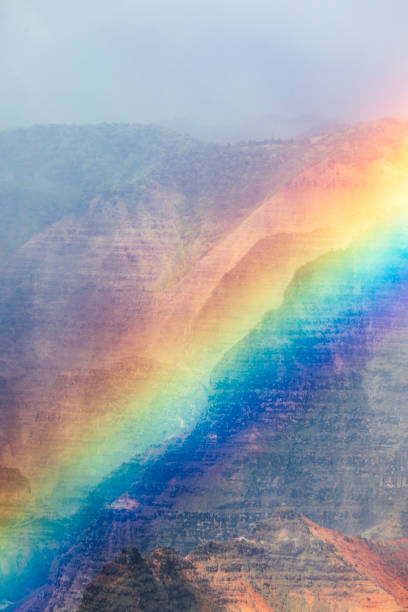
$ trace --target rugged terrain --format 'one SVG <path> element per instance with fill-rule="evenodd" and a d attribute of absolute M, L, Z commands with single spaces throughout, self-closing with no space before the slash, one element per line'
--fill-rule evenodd
<path fill-rule="evenodd" d="M 55 448 L 68 448 L 72 439 L 78 444 L 91 434 L 86 429 L 111 408 L 123 367 L 127 368 L 127 385 L 133 385 L 163 364 L 175 364 L 177 353 L 197 348 L 215 364 L 223 352 L 250 330 L 267 310 L 277 306 L 297 267 L 332 248 L 345 246 L 345 235 L 336 233 L 346 205 L 379 171 L 374 162 L 403 140 L 406 125 L 392 122 L 359 128 L 295 144 L 269 143 L 228 147 L 206 145 L 151 127 L 104 126 L 91 128 L 52 127 L 3 133 L 0 139 L 2 166 L 2 222 L 4 259 L 1 281 L 2 398 L 9 408 L 3 413 L 1 463 L 20 470 L 35 485 L 35 480 L 54 470 Z M 361 222 L 350 220 L 348 240 L 361 229 Z M 328 197 L 332 203 L 327 209 L 321 205 Z M 20 191 L 30 198 L 30 207 Z"/>
<path fill-rule="evenodd" d="M 186 439 L 170 448 L 141 472 L 138 460 L 124 467 L 101 486 L 85 512 L 99 515 L 80 540 L 62 558 L 52 574 L 51 609 L 76 602 L 87 582 L 123 543 L 134 542 L 143 551 L 155 549 L 159 542 L 186 554 L 199 542 L 209 538 L 221 540 L 249 531 L 257 520 L 267 517 L 272 509 L 287 501 L 325 527 L 333 527 L 354 535 L 387 521 L 395 521 L 403 534 L 407 501 L 406 442 L 407 414 L 405 409 L 406 329 L 406 249 L 390 262 L 400 281 L 396 286 L 392 279 L 377 286 L 374 274 L 367 278 L 364 271 L 374 272 L 369 262 L 379 248 L 378 242 L 366 255 L 366 262 L 358 249 L 328 255 L 303 269 L 291 286 L 281 310 L 270 315 L 219 364 L 213 375 L 205 416 Z M 346 271 L 342 284 L 331 284 L 333 269 Z M 110 504 L 113 480 L 122 494 Z M 376 530 L 377 538 L 389 537 L 387 531 Z M 378 312 L 378 296 L 383 304 Z M 389 406 L 385 398 L 393 398 Z"/>
<path fill-rule="evenodd" d="M 151 126 L 42 127 L 0 134 L 3 258 L 0 302 L 2 433 L 0 455 L 1 513 L 6 533 L 1 562 L 3 576 L 1 598 L 27 610 L 75 610 L 87 585 L 124 546 L 137 546 L 143 555 L 166 546 L 185 556 L 206 540 L 226 541 L 251 531 L 285 501 L 326 528 L 381 538 L 406 535 L 407 472 L 406 305 L 406 236 L 386 227 L 384 204 L 400 196 L 405 179 L 408 126 L 403 122 L 382 121 L 290 143 L 268 141 L 234 146 L 207 145 Z M 302 591 L 299 597 L 314 606 L 312 595 Z M 159 601 L 169 596 L 156 584 Z M 134 552 L 132 564 L 145 564 Z M 183 596 L 192 598 L 189 581 Z M 204 572 L 197 559 L 196 573 Z"/>
<path fill-rule="evenodd" d="M 399 540 L 385 544 L 375 543 L 356 537 L 345 537 L 335 531 L 322 528 L 291 509 L 282 509 L 273 518 L 258 525 L 249 535 L 225 542 L 210 542 L 200 545 L 183 559 L 171 549 L 159 549 L 143 559 L 135 549 L 125 549 L 121 555 L 104 567 L 102 573 L 89 584 L 85 591 L 79 612 L 124 612 L 128 610 L 201 611 L 260 612 L 275 611 L 330 612 L 374 610 L 392 612 L 408 609 L 408 540 Z"/>

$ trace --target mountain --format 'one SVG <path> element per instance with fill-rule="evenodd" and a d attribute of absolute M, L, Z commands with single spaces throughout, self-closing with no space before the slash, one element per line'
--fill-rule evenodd
<path fill-rule="evenodd" d="M 17 495 L 9 477 L 2 481 L 0 528 L 5 552 L 0 563 L 2 595 L 6 601 L 24 595 L 19 571 L 29 567 L 28 589 L 46 578 L 50 557 L 65 540 L 66 520 L 103 477 L 136 454 L 189 430 L 206 398 L 201 378 L 191 371 L 175 357 L 180 343 L 176 333 L 163 343 L 161 316 L 171 304 L 171 293 L 189 270 L 195 279 L 192 290 L 200 295 L 202 282 L 193 267 L 231 233 L 263 199 L 312 162 L 321 158 L 321 151 L 308 143 L 268 143 L 231 147 L 205 144 L 154 126 L 104 125 L 96 126 L 44 126 L 0 133 L 0 202 L 1 263 L 0 332 L 2 351 L 0 362 L 0 467 L 24 484 Z M 161 388 L 176 384 L 179 405 L 172 413 L 162 409 Z M 139 406 L 153 403 L 157 421 L 152 418 L 149 433 L 140 425 Z M 228 262 L 221 263 L 214 272 L 213 287 Z M 117 423 L 119 415 L 125 415 L 123 425 Z M 185 292 L 185 302 L 191 298 L 191 291 Z"/>
<path fill-rule="evenodd" d="M 289 143 L 266 142 L 227 146 L 207 144 L 152 126 L 39 127 L 0 135 L 3 166 L 2 227 L 12 227 L 0 278 L 2 289 L 0 303 L 2 430 L 0 461 L 4 475 L 1 534 L 1 599 L 31 609 L 76 609 L 86 586 L 124 546 L 137 546 L 143 555 L 167 546 L 184 556 L 205 540 L 227 540 L 246 533 L 285 501 L 324 527 L 352 534 L 381 532 L 381 526 L 395 524 L 398 535 L 405 535 L 406 482 L 405 341 L 407 123 L 385 120 Z M 26 210 L 20 187 L 36 202 L 24 223 L 11 222 L 14 210 Z"/>
<path fill-rule="evenodd" d="M 122 612 L 126 610 L 203 611 L 257 612 L 298 610 L 306 611 L 386 610 L 390 612 L 406 609 L 408 602 L 408 539 L 383 544 L 371 542 L 357 537 L 346 537 L 335 531 L 322 528 L 295 511 L 287 508 L 278 511 L 274 517 L 258 525 L 249 535 L 228 541 L 204 543 L 183 558 L 170 549 L 157 550 L 144 560 L 135 549 L 125 549 L 122 554 L 104 568 L 101 574 L 87 586 L 78 612 Z"/>
<path fill-rule="evenodd" d="M 407 504 L 406 469 L 406 430 L 407 426 L 405 368 L 407 252 L 406 231 L 401 231 L 398 250 L 395 232 L 384 228 L 384 244 L 364 238 L 351 248 L 323 256 L 302 269 L 289 287 L 282 307 L 264 318 L 257 328 L 222 359 L 213 372 L 208 403 L 202 419 L 187 438 L 166 451 L 140 474 L 137 461 L 109 479 L 89 508 L 98 514 L 93 524 L 60 560 L 52 575 L 52 606 L 58 609 L 76 601 L 87 582 L 123 543 L 134 542 L 145 552 L 162 544 L 187 554 L 201 540 L 237 537 L 286 501 L 325 526 L 356 535 L 393 517 L 398 520 L 399 513 Z M 105 502 L 116 478 L 128 495 L 111 504 Z M 379 256 L 384 268 L 377 270 Z"/>
<path fill-rule="evenodd" d="M 0 450 L 3 465 L 20 469 L 29 480 L 36 479 L 36 468 L 44 459 L 35 455 L 48 447 L 64 446 L 86 423 L 74 421 L 84 409 L 75 408 L 85 395 L 93 398 L 83 414 L 87 420 L 96 396 L 101 396 L 97 410 L 106 402 L 102 380 L 121 378 L 120 369 L 135 370 L 136 385 L 161 359 L 149 349 L 151 335 L 157 332 L 157 312 L 168 297 L 162 294 L 263 199 L 310 161 L 308 147 L 295 145 L 261 145 L 253 147 L 223 147 L 202 144 L 155 127 L 105 125 L 87 128 L 51 126 L 3 133 L 0 137 L 0 157 L 2 164 L 0 225 L 4 233 L 0 332 L 3 348 L 1 362 L 2 400 L 8 407 L 1 426 L 5 434 Z M 47 424 L 51 414 L 59 413 L 50 428 Z M 37 432 L 27 437 L 27 427 Z M 29 207 L 22 191 L 31 199 Z"/>

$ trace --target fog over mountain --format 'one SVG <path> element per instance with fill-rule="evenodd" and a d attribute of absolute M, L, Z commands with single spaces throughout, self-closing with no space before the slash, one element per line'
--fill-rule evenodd
<path fill-rule="evenodd" d="M 344 2 L 317 0 L 253 0 L 199 0 L 193 3 L 187 0 L 96 0 L 61 2 L 50 0 L 1 0 L 0 5 L 0 69 L 2 88 L 1 128 L 41 123 L 92 123 L 104 121 L 159 122 L 179 119 L 217 128 L 244 123 L 266 115 L 293 117 L 310 113 L 324 119 L 343 121 L 367 119 L 390 115 L 406 117 L 408 113 L 408 49 L 406 43 L 407 4 L 404 0 Z"/>
<path fill-rule="evenodd" d="M 0 555 L 0 612 L 401 612 L 408 609 L 408 91 L 407 0 L 70 0 L 0 0 Z"/>

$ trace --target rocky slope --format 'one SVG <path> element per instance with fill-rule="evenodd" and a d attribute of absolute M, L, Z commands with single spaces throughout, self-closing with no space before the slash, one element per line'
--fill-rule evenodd
<path fill-rule="evenodd" d="M 194 611 L 265 612 L 269 611 L 336 612 L 375 610 L 391 612 L 403 611 L 408 605 L 408 540 L 377 544 L 355 537 L 346 537 L 335 531 L 324 529 L 293 510 L 283 508 L 273 518 L 258 525 L 250 534 L 227 542 L 209 542 L 201 545 L 183 558 L 170 549 L 157 550 L 143 560 L 135 549 L 128 549 L 104 568 L 103 572 L 87 586 L 78 612 L 117 612 L 162 609 L 169 612 Z"/>
<path fill-rule="evenodd" d="M 7 249 L 7 263 L 1 275 L 0 334 L 3 349 L 0 366 L 3 400 L 9 409 L 3 414 L 1 465 L 21 470 L 36 492 L 36 478 L 44 479 L 43 469 L 53 470 L 51 448 L 66 447 L 71 439 L 86 440 L 88 424 L 117 400 L 110 397 L 111 381 L 117 381 L 117 371 L 124 366 L 137 387 L 141 369 L 158 368 L 157 361 L 173 365 L 178 356 L 202 347 L 212 363 L 259 320 L 265 311 L 280 304 L 284 290 L 298 266 L 327 250 L 344 245 L 344 233 L 337 235 L 339 215 L 344 216 L 344 204 L 380 171 L 375 162 L 405 138 L 406 124 L 384 122 L 294 144 L 270 143 L 225 147 L 205 145 L 155 129 L 130 126 L 104 126 L 92 128 L 42 128 L 5 133 L 0 137 L 3 182 L 17 190 L 22 184 L 45 203 L 24 211 L 26 218 L 38 208 L 45 212 L 40 227 L 30 224 L 27 229 L 9 218 L 20 196 L 3 193 L 3 228 L 21 232 Z M 246 316 L 241 318 L 241 295 L 252 292 L 256 286 L 258 298 L 245 305 Z M 284 264 L 275 259 L 281 246 L 289 255 Z M 350 221 L 349 236 L 360 229 L 360 222 Z M 332 204 L 326 209 L 320 204 L 329 198 Z M 96 407 L 92 397 L 99 394 L 101 400 Z M 65 197 L 55 200 L 56 191 Z"/>
<path fill-rule="evenodd" d="M 255 522 L 269 515 L 271 509 L 286 501 L 325 526 L 355 534 L 398 516 L 408 501 L 405 458 L 407 426 L 405 372 L 406 368 L 407 298 L 406 243 L 391 261 L 392 276 L 378 271 L 379 286 L 370 263 L 380 247 L 379 241 L 365 252 L 356 247 L 326 256 L 305 267 L 292 283 L 281 309 L 267 316 L 259 326 L 219 363 L 213 374 L 207 409 L 200 423 L 185 440 L 174 445 L 141 472 L 138 459 L 110 477 L 89 504 L 87 517 L 97 515 L 93 523 L 53 568 L 50 587 L 44 591 L 41 606 L 47 601 L 47 610 L 74 609 L 87 583 L 124 544 L 132 542 L 143 551 L 153 550 L 159 544 L 173 547 L 185 554 L 206 538 L 221 540 L 251 531 Z M 120 494 L 112 504 L 108 501 L 114 487 Z M 333 283 L 333 270 L 345 273 Z"/>
<path fill-rule="evenodd" d="M 126 126 L 103 126 L 83 128 L 50 126 L 0 134 L 1 177 L 0 194 L 2 204 L 0 226 L 5 233 L 0 306 L 0 335 L 2 346 L 0 366 L 2 402 L 9 408 L 2 413 L 1 465 L 18 469 L 31 481 L 35 493 L 39 469 L 46 469 L 54 450 L 86 434 L 88 421 L 112 404 L 112 386 L 120 387 L 118 369 L 127 368 L 127 382 L 136 384 L 164 355 L 150 350 L 152 335 L 157 335 L 159 305 L 168 299 L 162 292 L 254 209 L 259 202 L 321 154 L 307 143 L 300 145 L 273 144 L 233 147 L 208 146 L 154 127 Z M 171 352 L 172 344 L 165 347 L 166 357 Z M 95 408 L 94 395 L 101 397 Z"/>
<path fill-rule="evenodd" d="M 83 602 L 79 609 L 85 611 L 101 612 L 111 610 L 123 611 L 128 610 L 144 610 L 153 612 L 157 610 L 162 610 L 168 612 L 172 610 L 186 611 L 203 610 L 210 609 L 200 603 L 206 599 L 189 579 L 186 571 L 191 565 L 170 549 L 162 549 L 151 555 L 147 559 L 143 559 L 136 549 L 125 549 L 122 554 L 110 564 L 105 567 L 101 575 L 96 578 L 86 589 Z"/>
<path fill-rule="evenodd" d="M 54 193 L 72 181 L 78 191 L 69 208 L 65 199 L 39 228 L 32 228 L 8 246 L 8 260 L 1 277 L 2 397 L 4 401 L 1 463 L 30 481 L 31 495 L 45 501 L 51 488 L 71 494 L 74 508 L 109 470 L 104 462 L 110 444 L 104 444 L 82 468 L 85 483 L 79 494 L 71 481 L 52 480 L 59 462 L 65 467 L 75 449 L 86 447 L 105 416 L 118 417 L 144 386 L 176 366 L 204 374 L 199 384 L 207 400 L 202 420 L 190 434 L 170 395 L 166 416 L 177 439 L 165 432 L 157 459 L 150 461 L 121 456 L 128 464 L 114 472 L 85 506 L 74 528 L 65 529 L 61 549 L 52 537 L 47 549 L 60 553 L 39 606 L 74 609 L 85 586 L 123 546 L 132 542 L 145 552 L 168 544 L 184 554 L 204 539 L 234 537 L 286 500 L 324 525 L 355 533 L 390 519 L 404 508 L 406 498 L 405 449 L 406 430 L 404 374 L 405 336 L 404 295 L 399 310 L 390 315 L 396 332 L 382 335 L 382 315 L 371 312 L 370 294 L 358 274 L 359 260 L 357 254 L 348 269 L 357 271 L 333 298 L 332 311 L 344 293 L 338 328 L 319 307 L 319 294 L 326 281 L 318 263 L 304 269 L 293 286 L 311 286 L 309 297 L 296 294 L 297 312 L 318 312 L 317 319 L 305 317 L 302 328 L 292 329 L 290 319 L 277 330 L 274 313 L 259 323 L 266 311 L 286 307 L 285 292 L 298 268 L 315 259 L 343 268 L 343 252 L 377 215 L 377 207 L 396 168 L 395 153 L 408 136 L 407 124 L 385 121 L 291 144 L 266 143 L 233 147 L 203 145 L 155 130 L 109 126 L 87 129 L 49 128 L 42 178 Z M 16 159 L 4 171 L 16 188 L 21 150 L 32 161 L 36 131 L 3 136 L 3 158 L 11 148 Z M 359 300 L 366 319 L 347 309 L 350 294 Z M 34 163 L 25 180 L 29 183 L 39 170 Z M 318 259 L 332 249 L 341 249 L 335 257 Z M 315 321 L 320 318 L 329 324 L 322 332 Z M 380 329 L 377 339 L 364 330 Z M 55 519 L 53 506 L 46 516 Z M 227 351 L 245 336 L 235 350 Z"/>

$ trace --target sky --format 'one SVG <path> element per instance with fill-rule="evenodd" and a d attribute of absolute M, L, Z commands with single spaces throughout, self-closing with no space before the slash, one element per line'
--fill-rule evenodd
<path fill-rule="evenodd" d="M 384 116 L 408 117 L 408 0 L 70 0 L 0 0 L 0 76 L 1 80 L 0 129 L 40 123 L 159 122 L 176 118 L 210 125 L 221 125 L 263 115 L 292 117 L 309 114 L 340 120 L 366 120 Z"/>

